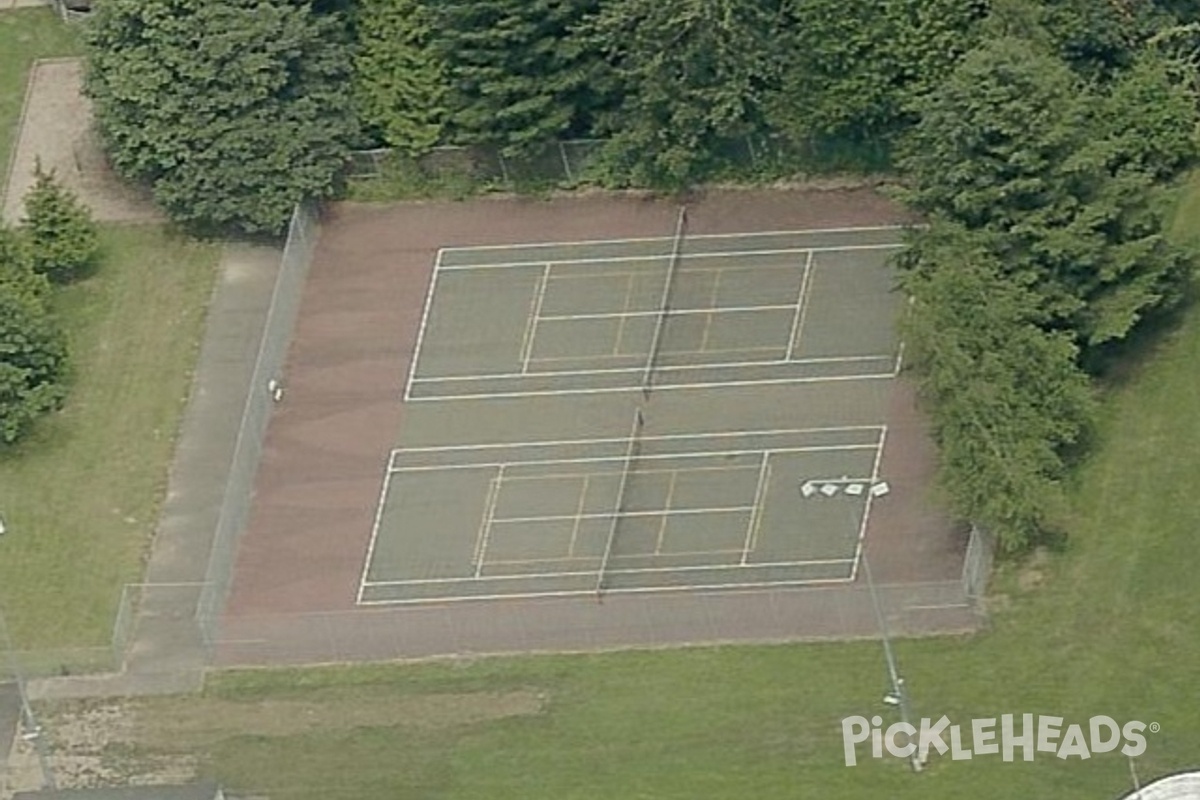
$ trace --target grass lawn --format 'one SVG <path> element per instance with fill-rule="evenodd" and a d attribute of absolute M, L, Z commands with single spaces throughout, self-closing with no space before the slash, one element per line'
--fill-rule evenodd
<path fill-rule="evenodd" d="M 63 24 L 50 8 L 36 8 L 0 12 L 0 179 L 6 178 L 11 150 L 17 131 L 17 124 L 23 103 L 30 64 L 35 58 L 78 55 L 82 50 L 77 27 Z"/>
<path fill-rule="evenodd" d="M 54 306 L 69 332 L 75 372 L 65 410 L 42 421 L 29 441 L 0 455 L 0 502 L 10 533 L 0 540 L 0 599 L 18 650 L 107 644 L 122 583 L 137 581 L 165 487 L 166 475 L 215 274 L 218 249 L 172 235 L 156 227 L 107 227 L 102 231 L 103 265 L 96 275 L 59 293 Z"/>
<path fill-rule="evenodd" d="M 859 767 L 844 767 L 839 721 L 850 714 L 894 716 L 880 702 L 886 683 L 880 646 L 864 642 L 475 660 L 462 663 L 236 672 L 215 676 L 202 698 L 139 701 L 132 708 L 140 738 L 121 753 L 197 752 L 207 773 L 238 790 L 289 800 L 344 798 L 547 798 L 739 798 L 908 799 L 1115 798 L 1130 787 L 1129 763 L 1117 752 L 1066 760 L 1039 752 L 1032 763 L 982 756 L 965 762 L 937 756 L 924 774 L 913 776 L 899 760 L 873 761 L 862 748 Z M 1158 724 L 1136 766 L 1143 780 L 1200 764 L 1200 724 L 1195 716 L 1200 687 L 1200 607 L 1195 598 L 1200 559 L 1195 460 L 1200 440 L 1200 308 L 1193 309 L 1107 399 L 1098 446 L 1074 482 L 1070 545 L 1002 568 L 993 586 L 993 627 L 975 637 L 900 641 L 896 647 L 918 717 L 948 716 L 961 724 L 1006 713 L 1053 715 L 1084 726 L 1093 714 Z M 1200 228 L 1200 206 L 1189 201 L 1180 233 Z"/>

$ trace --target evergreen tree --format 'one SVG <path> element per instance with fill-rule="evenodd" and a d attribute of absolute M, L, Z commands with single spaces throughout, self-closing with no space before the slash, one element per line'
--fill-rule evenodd
<path fill-rule="evenodd" d="M 98 233 L 90 212 L 75 195 L 58 181 L 53 172 L 44 171 L 39 161 L 35 168 L 35 183 L 24 197 L 25 217 L 20 228 L 29 242 L 32 269 L 55 283 L 67 283 L 85 275 L 95 266 L 99 250 Z"/>

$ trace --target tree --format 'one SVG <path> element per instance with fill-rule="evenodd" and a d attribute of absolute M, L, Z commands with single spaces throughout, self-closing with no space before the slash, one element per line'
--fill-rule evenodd
<path fill-rule="evenodd" d="M 273 3 L 262 0 L 105 0 L 87 25 L 89 57 L 86 91 L 95 102 L 96 120 L 115 167 L 126 177 L 150 184 L 158 201 L 177 221 L 196 226 L 230 227 L 249 232 L 277 232 L 283 229 L 295 203 L 306 196 L 328 196 L 357 131 L 349 86 L 351 70 L 344 23 L 338 14 L 313 14 L 306 2 Z"/>
<path fill-rule="evenodd" d="M 919 105 L 922 116 L 902 144 L 899 161 L 908 183 L 901 196 L 913 209 L 986 233 L 1010 280 L 1034 290 L 1047 326 L 1068 330 L 1086 348 L 1124 337 L 1144 315 L 1169 306 L 1180 297 L 1191 270 L 1191 256 L 1166 241 L 1164 208 L 1152 176 L 1129 165 L 1155 159 L 1144 146 L 1130 147 L 1126 130 L 1108 119 L 1110 108 L 1059 60 L 1019 40 L 1008 38 L 990 41 L 968 55 L 944 83 Z M 1155 119 L 1158 94 L 1122 91 L 1123 101 L 1144 97 L 1153 105 L 1120 110 L 1121 121 L 1143 113 Z M 1185 123 L 1190 133 L 1192 122 L 1168 114 L 1168 126 Z"/>
<path fill-rule="evenodd" d="M 1066 467 L 1064 453 L 1081 439 L 1094 420 L 1095 404 L 1087 377 L 1077 365 L 1078 349 L 1068 332 L 1043 330 L 1036 293 L 1010 279 L 986 235 L 973 233 L 956 224 L 937 220 L 926 231 L 918 232 L 901 260 L 903 287 L 914 300 L 903 328 L 922 395 L 927 403 L 940 453 L 939 480 L 957 514 L 993 529 L 1005 550 L 1021 550 L 1053 527 Z"/>
<path fill-rule="evenodd" d="M 590 21 L 587 32 L 594 46 L 602 51 L 615 72 L 624 100 L 603 124 L 612 135 L 605 152 L 610 173 L 619 183 L 679 189 L 699 180 L 716 161 L 728 140 L 760 127 L 766 91 L 774 82 L 773 39 L 782 18 L 772 3 L 759 0 L 679 0 L 667 3 L 656 0 L 612 0 Z"/>
<path fill-rule="evenodd" d="M 90 212 L 73 193 L 59 182 L 53 172 L 44 171 L 39 161 L 35 167 L 35 183 L 24 197 L 25 217 L 20 227 L 29 244 L 31 265 L 34 272 L 45 276 L 54 283 L 65 284 L 87 274 L 95 265 L 99 251 L 98 233 Z"/>
<path fill-rule="evenodd" d="M 432 46 L 435 18 L 422 0 L 362 0 L 356 21 L 357 52 L 354 59 L 356 96 L 362 122 L 382 142 L 412 155 L 421 154 L 440 142 L 449 112 L 447 66 Z"/>
<path fill-rule="evenodd" d="M 598 0 L 427 0 L 434 13 L 435 53 L 447 66 L 450 88 L 449 138 L 461 144 L 498 144 L 508 156 L 531 152 L 579 127 L 579 121 L 590 113 L 604 82 L 595 75 L 599 65 L 595 52 L 579 47 L 572 30 L 598 5 Z"/>
<path fill-rule="evenodd" d="M 786 5 L 786 20 L 777 57 L 782 64 L 781 88 L 770 104 L 772 124 L 797 142 L 817 136 L 838 136 L 861 140 L 891 137 L 911 119 L 910 103 L 936 86 L 974 44 L 976 23 L 986 15 L 987 3 L 980 0 L 902 0 L 873 4 L 869 10 L 860 3 L 848 3 L 843 0 L 794 0 Z"/>
<path fill-rule="evenodd" d="M 11 444 L 25 435 L 37 418 L 59 407 L 65 394 L 64 381 L 67 368 L 67 353 L 65 337 L 48 312 L 44 301 L 49 289 L 45 278 L 33 272 L 28 261 L 28 251 L 15 232 L 0 228 L 0 443 Z"/>

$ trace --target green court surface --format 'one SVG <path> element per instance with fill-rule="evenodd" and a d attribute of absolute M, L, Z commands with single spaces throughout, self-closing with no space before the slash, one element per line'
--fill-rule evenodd
<path fill-rule="evenodd" d="M 775 586 L 852 579 L 873 500 L 888 491 L 878 469 L 886 439 L 887 391 L 900 366 L 894 321 L 902 306 L 888 262 L 899 246 L 899 228 L 872 228 L 450 249 L 439 252 L 405 394 L 405 423 L 387 469 L 358 602 L 374 604 L 699 588 Z"/>

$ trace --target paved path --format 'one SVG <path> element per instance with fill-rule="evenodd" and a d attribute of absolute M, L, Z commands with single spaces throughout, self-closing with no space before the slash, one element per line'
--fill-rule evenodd
<path fill-rule="evenodd" d="M 52 4 L 51 0 L 0 0 L 0 11 L 23 8 L 51 6 Z"/>
<path fill-rule="evenodd" d="M 206 658 L 195 616 L 200 584 L 204 580 L 210 549 L 257 350 L 281 257 L 278 248 L 232 244 L 225 246 L 218 283 L 211 302 L 194 383 L 171 470 L 168 492 L 144 579 L 125 669 L 120 673 L 30 680 L 28 687 L 30 698 L 43 699 L 170 693 L 199 689 Z"/>

